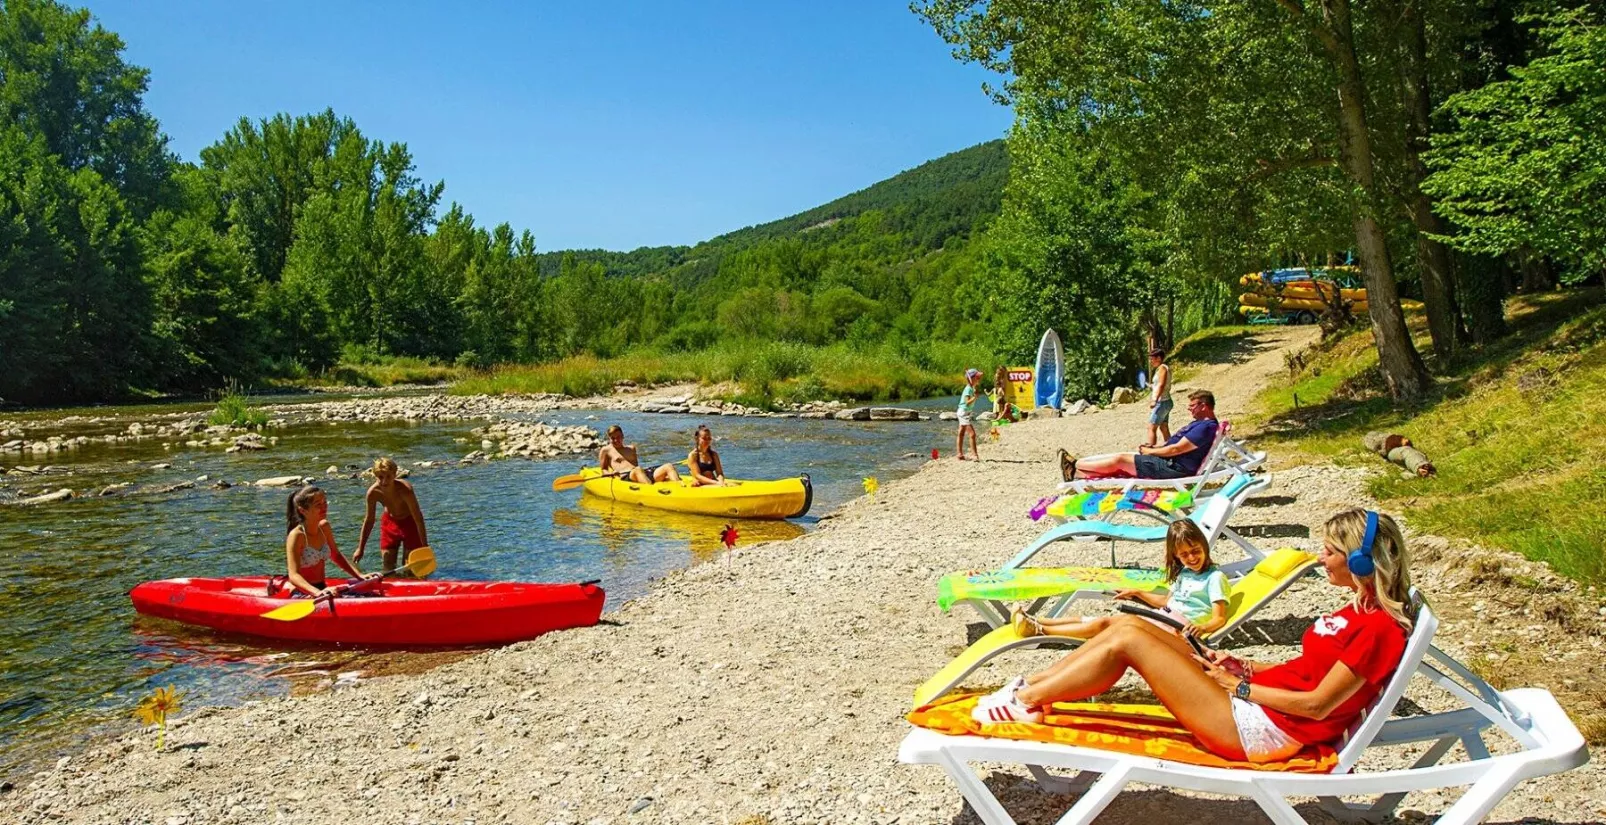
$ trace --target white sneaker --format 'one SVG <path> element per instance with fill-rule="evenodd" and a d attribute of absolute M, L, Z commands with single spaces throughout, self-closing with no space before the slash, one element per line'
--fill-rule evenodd
<path fill-rule="evenodd" d="M 1044 715 L 1042 711 L 1034 711 L 1026 707 L 1018 698 L 1018 690 L 1024 686 L 1024 679 L 1018 677 L 998 692 L 980 700 L 972 712 L 972 718 L 983 725 L 1014 722 L 1039 723 L 1043 720 Z"/>

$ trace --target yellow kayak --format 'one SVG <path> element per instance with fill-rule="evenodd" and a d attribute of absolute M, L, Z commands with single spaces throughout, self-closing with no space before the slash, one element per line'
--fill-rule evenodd
<path fill-rule="evenodd" d="M 622 503 L 678 512 L 724 517 L 752 519 L 786 519 L 805 515 L 812 503 L 812 488 L 808 476 L 775 480 L 744 480 L 733 486 L 711 486 L 689 487 L 684 481 L 646 484 L 611 476 L 605 478 L 597 468 L 584 468 L 581 475 L 587 478 L 583 485 L 585 493 Z"/>

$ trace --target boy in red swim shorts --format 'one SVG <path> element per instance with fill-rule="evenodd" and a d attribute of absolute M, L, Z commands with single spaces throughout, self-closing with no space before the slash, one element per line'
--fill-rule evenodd
<path fill-rule="evenodd" d="M 380 542 L 383 570 L 388 573 L 396 568 L 401 550 L 411 551 L 428 544 L 424 520 L 413 487 L 407 482 L 397 478 L 398 471 L 396 463 L 390 457 L 375 460 L 372 470 L 376 480 L 366 493 L 366 514 L 362 525 L 361 536 L 353 560 L 361 560 L 373 526 L 376 504 L 385 508 L 380 521 Z"/>

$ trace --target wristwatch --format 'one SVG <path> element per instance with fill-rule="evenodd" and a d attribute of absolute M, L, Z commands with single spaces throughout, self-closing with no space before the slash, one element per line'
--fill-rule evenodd
<path fill-rule="evenodd" d="M 1234 695 L 1237 698 L 1246 701 L 1250 700 L 1251 684 L 1248 679 L 1242 679 L 1235 688 Z"/>

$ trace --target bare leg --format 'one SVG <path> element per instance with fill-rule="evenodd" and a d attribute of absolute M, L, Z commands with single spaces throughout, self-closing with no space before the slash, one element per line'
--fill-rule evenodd
<path fill-rule="evenodd" d="M 977 446 L 977 438 L 975 426 L 971 426 L 969 429 L 972 457 L 979 461 L 979 450 Z"/>
<path fill-rule="evenodd" d="M 1118 453 L 1100 456 L 1095 456 L 1079 459 L 1076 468 L 1076 478 L 1086 477 L 1089 472 L 1102 475 L 1121 472 L 1136 476 L 1133 453 Z"/>
<path fill-rule="evenodd" d="M 653 474 L 653 480 L 656 482 L 669 482 L 681 480 L 674 464 L 664 464 L 655 470 Z"/>
<path fill-rule="evenodd" d="M 1111 627 L 1113 617 L 1077 617 L 1075 618 L 1047 619 L 1039 620 L 1045 635 L 1061 636 L 1073 638 L 1089 639 Z"/>
<path fill-rule="evenodd" d="M 632 469 L 629 474 L 630 479 L 642 484 L 653 484 L 653 477 L 646 472 L 643 468 L 638 467 Z"/>
<path fill-rule="evenodd" d="M 1156 437 L 1157 425 L 1151 423 L 1147 425 L 1147 436 L 1143 446 L 1154 446 L 1156 443 Z"/>
<path fill-rule="evenodd" d="M 1169 442 L 1171 435 L 1168 421 L 1162 421 L 1159 425 L 1159 437 L 1161 441 L 1157 443 Z"/>
<path fill-rule="evenodd" d="M 966 460 L 964 448 L 964 436 L 966 425 L 962 425 L 957 429 L 956 444 L 956 452 L 959 460 Z"/>
<path fill-rule="evenodd" d="M 1027 707 L 1045 707 L 1055 701 L 1075 701 L 1098 695 L 1111 688 L 1130 668 L 1138 671 L 1163 705 L 1211 751 L 1234 760 L 1244 758 L 1228 694 L 1187 656 L 1153 634 L 1127 623 L 1120 623 L 1065 658 L 1075 665 L 1057 668 L 1019 691 L 1017 696 Z"/>

